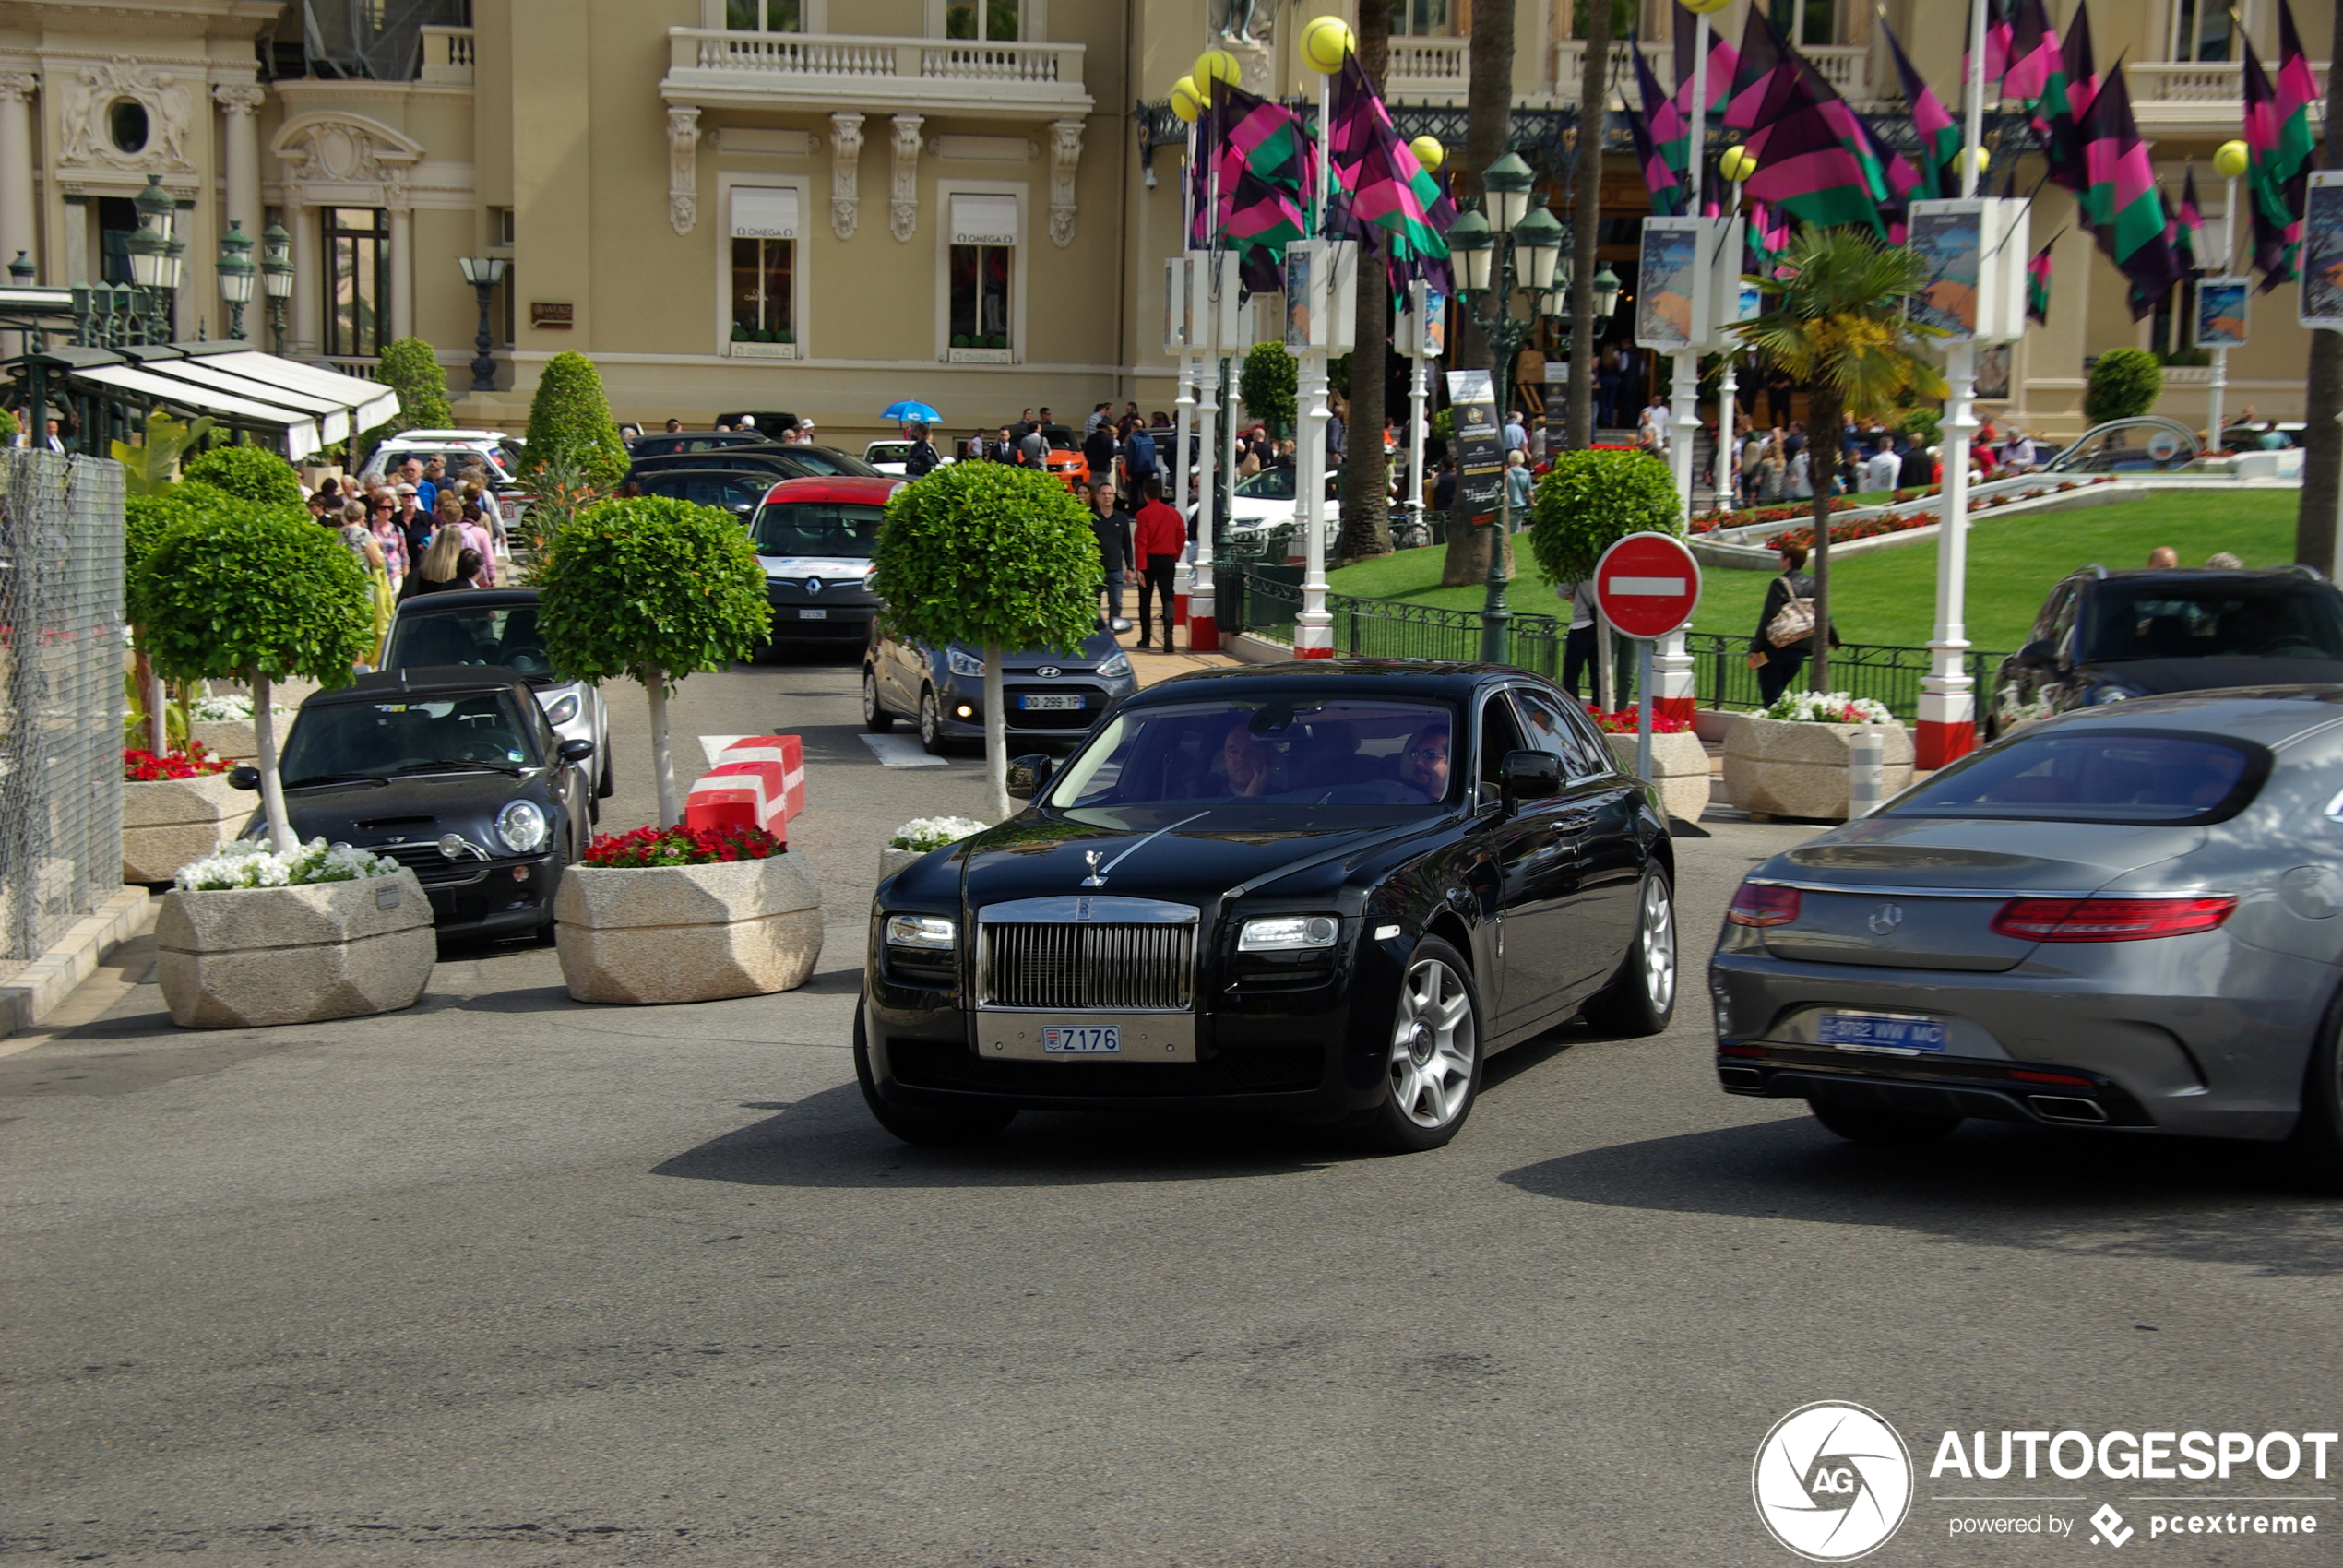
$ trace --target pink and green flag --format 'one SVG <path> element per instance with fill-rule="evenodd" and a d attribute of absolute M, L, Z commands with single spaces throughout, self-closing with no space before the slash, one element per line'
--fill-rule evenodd
<path fill-rule="evenodd" d="M 2168 240 L 2177 264 L 2184 273 L 2207 270 L 2205 261 L 2205 226 L 2191 162 L 2186 168 L 2182 196 L 2170 223 Z"/>
<path fill-rule="evenodd" d="M 2167 220 L 2147 147 L 2138 135 L 2120 63 L 2093 101 L 2080 129 L 2089 184 L 2077 196 L 2078 208 L 2087 216 L 2099 247 L 2132 282 L 2130 303 L 2135 320 L 2144 318 L 2181 275 L 2166 239 Z"/>
<path fill-rule="evenodd" d="M 1744 199 L 1768 203 L 1784 215 L 1817 226 L 1864 225 L 1885 237 L 1888 230 L 1875 191 L 1885 184 L 1865 161 L 1861 141 L 1851 142 L 1842 132 L 1847 108 L 1818 74 L 1810 68 L 1777 73 L 1777 86 L 1768 101 L 1763 137 L 1753 136 L 1749 144 L 1759 167 L 1743 185 Z"/>
<path fill-rule="evenodd" d="M 2026 99 L 2028 115 L 2045 157 L 2049 182 L 2078 193 L 2088 184 L 2088 172 L 2082 153 L 2081 121 L 2098 89 L 2087 8 L 2078 3 L 2063 44 L 2051 34 L 2052 49 L 2037 52 L 2037 57 L 2048 56 L 2040 89 Z"/>
<path fill-rule="evenodd" d="M 1887 38 L 1920 144 L 1919 195 L 1927 199 L 1948 199 L 1960 196 L 1959 154 L 1964 134 L 1937 95 L 1914 68 L 1893 30 L 1883 19 L 1881 25 Z"/>
<path fill-rule="evenodd" d="M 2280 0 L 2278 72 L 2274 84 L 2265 73 L 2247 39 L 2242 37 L 2244 87 L 2244 137 L 2250 152 L 2246 181 L 2251 195 L 2255 268 L 2263 273 L 2263 292 L 2297 277 L 2305 191 L 2315 148 L 2310 123 L 2310 108 L 2319 98 L 2316 82 L 2286 0 Z"/>
<path fill-rule="evenodd" d="M 1688 154 L 1688 129 L 1671 97 L 1661 89 L 1638 42 L 1631 44 L 1642 112 L 1628 113 L 1629 127 L 1638 167 L 1650 192 L 1651 212 L 1659 216 L 1682 216 L 1684 201 L 1684 161 Z"/>
<path fill-rule="evenodd" d="M 1449 254 L 1444 235 L 1457 215 L 1445 191 L 1401 138 L 1355 54 L 1348 57 L 1333 89 L 1328 151 L 1335 181 L 1341 188 L 1349 225 L 1370 248 L 1381 248 L 1393 277 L 1428 276 L 1445 290 Z"/>
<path fill-rule="evenodd" d="M 2042 325 L 2048 325 L 2053 257 L 2054 236 L 2052 242 L 2043 245 L 2029 260 L 2027 269 L 2027 315 L 2028 319 Z"/>

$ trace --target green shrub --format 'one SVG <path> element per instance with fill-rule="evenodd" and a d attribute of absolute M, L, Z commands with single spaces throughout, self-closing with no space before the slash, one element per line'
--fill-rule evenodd
<path fill-rule="evenodd" d="M 1935 446 L 1941 444 L 1942 415 L 1937 409 L 1914 408 L 1900 411 L 1891 419 L 1888 428 L 1897 433 L 1911 434 L 1922 446 Z"/>
<path fill-rule="evenodd" d="M 692 673 L 723 669 L 751 655 L 771 623 L 766 579 L 751 540 L 735 517 L 718 508 L 661 497 L 637 497 L 603 502 L 587 508 L 550 538 L 533 579 L 540 592 L 538 624 L 550 661 L 565 678 L 593 680 L 622 676 L 645 684 L 652 720 L 653 769 L 663 827 L 680 820 L 669 742 L 667 698 L 672 687 Z"/>
<path fill-rule="evenodd" d="M 0 445 L 11 444 L 21 429 L 14 413 L 5 409 L 0 409 Z"/>
<path fill-rule="evenodd" d="M 624 479 L 628 466 L 627 453 L 613 423 L 601 380 L 590 360 L 575 351 L 563 351 L 545 364 L 533 399 L 526 437 L 525 462 L 533 467 L 553 460 L 557 455 L 568 455 L 589 481 L 603 489 L 613 489 Z"/>
<path fill-rule="evenodd" d="M 2152 352 L 2136 349 L 2118 349 L 2099 356 L 2090 372 L 2084 404 L 2085 416 L 2093 424 L 2147 414 L 2155 407 L 2162 387 L 2162 370 Z"/>
<path fill-rule="evenodd" d="M 1685 529 L 1671 471 L 1665 463 L 1648 453 L 1603 450 L 1568 450 L 1556 455 L 1552 470 L 1536 485 L 1531 501 L 1530 543 L 1542 575 L 1555 585 L 1579 582 L 1591 574 L 1603 551 L 1627 534 L 1647 531 L 1681 535 Z"/>
<path fill-rule="evenodd" d="M 248 445 L 222 445 L 186 461 L 182 468 L 183 482 L 200 483 L 236 498 L 266 505 L 302 506 L 303 499 L 296 473 L 289 463 L 266 448 Z"/>
<path fill-rule="evenodd" d="M 394 419 L 358 434 L 356 459 L 362 464 L 388 435 L 408 430 L 452 428 L 455 417 L 449 399 L 446 374 L 428 341 L 409 336 L 393 340 L 380 349 L 378 380 L 398 393 L 400 408 Z"/>
<path fill-rule="evenodd" d="M 1267 422 L 1279 436 L 1283 437 L 1294 429 L 1297 414 L 1297 373 L 1295 360 L 1281 342 L 1270 341 L 1255 345 L 1246 354 L 1239 379 L 1239 393 L 1250 416 Z"/>

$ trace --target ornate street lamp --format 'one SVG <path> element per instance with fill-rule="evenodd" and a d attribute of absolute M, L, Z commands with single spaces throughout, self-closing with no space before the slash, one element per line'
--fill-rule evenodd
<path fill-rule="evenodd" d="M 470 365 L 473 377 L 471 391 L 493 391 L 494 387 L 495 362 L 491 352 L 493 343 L 490 316 L 492 291 L 503 280 L 508 265 L 505 258 L 488 256 L 460 256 L 458 264 L 466 281 L 475 289 L 478 302 L 478 326 L 475 339 L 476 355 Z"/>
<path fill-rule="evenodd" d="M 1608 320 L 1613 315 L 1622 293 L 1622 282 L 1606 262 L 1594 278 L 1592 287 L 1594 313 L 1598 318 Z"/>
<path fill-rule="evenodd" d="M 160 341 L 168 332 L 166 294 L 172 269 L 171 246 L 176 203 L 162 185 L 161 175 L 149 174 L 148 185 L 137 195 L 134 203 L 138 227 L 126 242 L 134 283 L 147 293 L 148 341 Z"/>
<path fill-rule="evenodd" d="M 285 330 L 285 302 L 291 295 L 294 283 L 294 268 L 289 255 L 291 236 L 279 222 L 271 221 L 262 236 L 263 253 L 259 267 L 268 302 L 276 352 L 283 353 Z"/>
<path fill-rule="evenodd" d="M 232 220 L 231 230 L 222 237 L 217 270 L 220 293 L 230 312 L 229 337 L 239 341 L 244 339 L 244 311 L 252 299 L 257 268 L 251 258 L 252 240 L 243 232 L 240 221 Z"/>

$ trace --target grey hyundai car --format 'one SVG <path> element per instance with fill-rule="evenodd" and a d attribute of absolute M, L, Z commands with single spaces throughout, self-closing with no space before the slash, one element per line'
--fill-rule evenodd
<path fill-rule="evenodd" d="M 2343 1186 L 2343 1089 L 2337 1055 L 2343 996 L 2343 685 L 2236 689 L 2140 699 L 2044 720 L 1936 774 L 1861 819 L 1765 861 L 1745 879 L 1730 907 L 1710 969 L 1720 1085 L 1735 1095 L 1803 1099 L 1826 1128 L 1856 1142 L 1911 1144 L 1940 1138 L 1968 1119 L 2283 1142 L 2301 1173 L 2327 1187 Z"/>

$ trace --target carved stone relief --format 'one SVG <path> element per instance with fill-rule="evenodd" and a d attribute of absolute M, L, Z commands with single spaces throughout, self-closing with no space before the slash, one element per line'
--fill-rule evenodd
<path fill-rule="evenodd" d="M 1076 205 L 1076 179 L 1085 124 L 1081 119 L 1052 122 L 1051 134 L 1050 232 L 1053 242 L 1061 248 L 1071 245 Z"/>
<path fill-rule="evenodd" d="M 859 158 L 862 150 L 863 113 L 840 113 L 830 115 L 833 128 L 830 138 L 832 155 L 831 224 L 835 235 L 841 241 L 851 240 L 857 222 L 859 190 Z"/>
<path fill-rule="evenodd" d="M 127 172 L 188 172 L 196 168 L 188 150 L 199 129 L 196 117 L 197 95 L 202 90 L 201 67 L 183 72 L 158 68 L 124 56 L 70 67 L 57 100 L 58 171 L 103 171 Z M 145 111 L 148 131 L 143 146 L 127 151 L 116 144 L 110 120 L 115 103 L 127 100 Z"/>
<path fill-rule="evenodd" d="M 678 235 L 690 234 L 696 221 L 696 150 L 699 137 L 698 122 L 701 111 L 695 108 L 670 108 L 667 116 L 671 160 L 670 183 L 670 222 Z"/>
<path fill-rule="evenodd" d="M 296 205 L 316 205 L 322 197 L 303 188 L 321 184 L 365 193 L 366 204 L 393 208 L 411 205 L 406 189 L 424 148 L 389 127 L 362 115 L 327 111 L 301 115 L 282 125 L 272 140 L 270 150 L 284 166 L 287 201 Z M 326 200 L 355 201 L 356 194 L 335 194 Z"/>
<path fill-rule="evenodd" d="M 889 224 L 894 239 L 907 244 L 915 233 L 918 205 L 918 160 L 922 148 L 921 131 L 924 116 L 913 115 L 893 116 L 892 163 Z"/>

